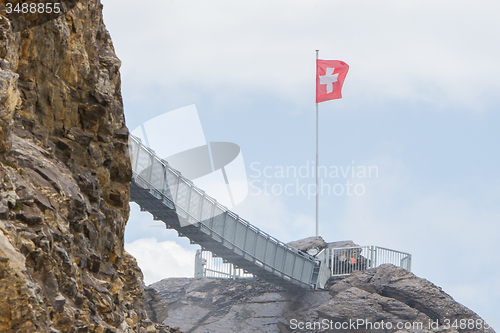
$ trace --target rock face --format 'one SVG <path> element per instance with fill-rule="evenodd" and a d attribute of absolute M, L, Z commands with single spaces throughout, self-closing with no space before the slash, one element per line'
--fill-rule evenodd
<path fill-rule="evenodd" d="M 384 320 L 394 324 L 401 323 L 422 323 L 424 329 L 409 331 L 414 332 L 495 332 L 491 329 L 485 329 L 476 313 L 458 303 L 441 289 L 427 280 L 419 278 L 410 272 L 392 265 L 386 264 L 377 268 L 355 273 L 345 279 L 332 284 L 330 290 L 331 300 L 321 306 L 317 310 L 320 317 L 339 322 L 360 318 L 373 322 Z M 468 326 L 470 319 L 476 324 Z M 452 327 L 454 322 L 460 329 Z M 459 327 L 466 322 L 465 326 Z"/>
<path fill-rule="evenodd" d="M 127 145 L 128 131 L 125 125 L 120 91 L 119 60 L 116 56 L 108 33 L 102 20 L 102 6 L 99 0 L 81 0 L 67 13 L 56 19 L 30 29 L 17 31 L 5 17 L 0 16 L 0 304 L 0 332 L 153 332 L 157 330 L 144 311 L 142 275 L 134 259 L 124 251 L 123 234 L 129 211 L 128 207 L 131 172 Z M 158 325 L 158 331 L 167 331 Z M 0 0 L 1 8 L 7 3 Z"/>
<path fill-rule="evenodd" d="M 168 315 L 163 322 L 172 327 L 177 327 L 186 332 L 215 332 L 219 333 L 230 332 L 277 332 L 277 326 L 282 316 L 297 298 L 297 295 L 289 295 L 273 285 L 256 279 L 241 279 L 237 280 L 219 279 L 205 279 L 173 278 L 163 280 L 151 285 L 146 290 L 154 289 L 159 295 L 164 307 L 168 307 Z M 326 291 L 317 293 L 309 293 L 310 298 L 319 299 L 314 305 L 318 306 L 331 298 Z M 158 307 L 158 303 L 154 298 L 151 302 L 152 308 L 162 310 Z"/>
<path fill-rule="evenodd" d="M 151 285 L 146 289 L 153 289 L 152 293 L 158 293 L 163 304 L 159 304 L 157 296 L 150 303 L 152 308 L 160 311 L 167 305 L 168 315 L 163 321 L 166 325 L 177 326 L 186 332 L 215 333 L 244 332 L 378 332 L 421 333 L 437 332 L 446 333 L 478 333 L 482 332 L 493 333 L 493 329 L 485 329 L 480 318 L 472 311 L 460 304 L 434 284 L 407 271 L 392 265 L 383 265 L 377 268 L 355 273 L 342 280 L 331 281 L 329 291 L 307 291 L 291 294 L 274 286 L 255 279 L 227 280 L 205 279 L 165 279 Z M 351 322 L 358 326 L 345 326 Z"/>

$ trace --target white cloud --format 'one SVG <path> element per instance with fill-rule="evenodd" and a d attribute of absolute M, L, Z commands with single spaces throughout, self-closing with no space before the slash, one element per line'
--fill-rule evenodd
<path fill-rule="evenodd" d="M 123 60 L 123 78 L 138 89 L 148 89 L 152 84 L 174 92 L 204 88 L 214 95 L 239 93 L 255 89 L 299 101 L 309 100 L 314 92 L 314 50 L 318 48 L 322 58 L 338 58 L 350 63 L 351 69 L 343 95 L 380 99 L 386 98 L 427 100 L 444 105 L 466 105 L 481 109 L 484 96 L 500 90 L 500 67 L 497 60 L 500 56 L 497 32 L 500 26 L 496 13 L 500 10 L 500 4 L 495 1 L 484 0 L 473 3 L 446 1 L 376 1 L 362 0 L 354 2 L 319 0 L 314 2 L 302 0 L 252 1 L 171 1 L 145 0 L 139 5 L 133 1 L 104 0 L 106 20 L 114 39 L 119 57 Z"/>
<path fill-rule="evenodd" d="M 173 241 L 168 241 L 158 242 L 156 238 L 143 238 L 135 240 L 131 243 L 125 243 L 125 250 L 136 258 L 141 269 L 144 275 L 144 280 L 146 284 L 150 284 L 165 278 L 174 277 L 194 277 L 194 267 L 195 251 L 188 250 Z"/>

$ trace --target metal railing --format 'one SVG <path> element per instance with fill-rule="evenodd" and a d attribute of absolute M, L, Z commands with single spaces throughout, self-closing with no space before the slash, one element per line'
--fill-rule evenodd
<path fill-rule="evenodd" d="M 355 272 L 377 267 L 383 264 L 391 264 L 405 269 L 411 272 L 411 254 L 403 252 L 375 246 L 360 246 L 356 247 L 347 247 L 326 249 L 315 257 L 321 261 L 325 261 L 328 268 L 328 273 L 324 272 L 323 274 L 328 274 L 327 279 L 331 276 L 334 277 L 345 277 Z M 195 278 L 222 278 L 226 279 L 247 278 L 253 277 L 253 275 L 244 271 L 243 269 L 236 268 L 233 264 L 226 262 L 221 258 L 215 256 L 209 251 L 197 250 L 195 260 Z"/>
<path fill-rule="evenodd" d="M 329 254 L 330 268 L 332 277 L 341 277 L 349 275 L 356 271 L 361 271 L 371 268 L 375 268 L 383 264 L 392 264 L 407 270 L 411 272 L 411 254 L 403 252 L 375 246 L 360 246 L 356 247 L 332 248 L 328 249 Z"/>
<path fill-rule="evenodd" d="M 129 140 L 133 174 L 131 189 L 131 200 L 139 204 L 143 210 L 149 211 L 155 219 L 162 220 L 168 228 L 176 229 L 180 236 L 188 237 L 192 243 L 200 244 L 204 250 L 208 250 L 235 266 L 230 266 L 224 261 L 221 266 L 213 265 L 197 271 L 197 274 L 211 275 L 215 277 L 230 277 L 237 276 L 233 267 L 245 268 L 242 276 L 250 272 L 268 281 L 294 288 L 298 286 L 309 289 L 323 288 L 330 276 L 339 277 L 348 275 L 355 271 L 373 268 L 385 263 L 389 263 L 411 270 L 411 254 L 374 246 L 366 246 L 347 248 L 332 248 L 323 250 L 315 257 L 287 245 L 259 229 L 229 210 L 196 186 L 189 180 L 182 176 L 180 172 L 170 167 L 166 161 L 158 157 L 154 151 L 143 145 L 139 139 L 131 135 Z M 213 257 L 211 261 L 219 259 Z"/>
<path fill-rule="evenodd" d="M 212 252 L 208 251 L 198 250 L 197 249 L 195 257 L 195 278 L 220 278 L 227 279 L 250 278 L 254 278 L 253 274 L 247 272 L 243 269 L 237 268 L 231 263 L 225 262 L 223 258 L 213 256 Z"/>
<path fill-rule="evenodd" d="M 209 237 L 210 241 L 200 245 L 237 265 L 275 282 L 285 280 L 284 284 L 289 283 L 306 288 L 313 288 L 324 283 L 317 281 L 314 272 L 319 268 L 320 262 L 314 257 L 289 246 L 259 229 L 229 210 L 196 186 L 189 180 L 182 176 L 180 172 L 170 167 L 167 162 L 156 155 L 154 151 L 143 145 L 139 139 L 131 135 L 129 141 L 133 172 L 133 184 L 138 186 L 131 186 L 131 200 L 136 202 L 150 212 L 156 217 L 162 215 L 168 210 L 175 211 L 178 218 L 178 223 L 162 219 L 168 226 L 178 230 L 179 234 L 183 234 L 182 227 L 193 226 L 198 230 L 189 230 L 191 234 L 184 235 L 196 244 L 202 237 Z M 248 267 L 248 262 L 253 263 Z M 162 207 L 157 206 L 161 203 Z"/>

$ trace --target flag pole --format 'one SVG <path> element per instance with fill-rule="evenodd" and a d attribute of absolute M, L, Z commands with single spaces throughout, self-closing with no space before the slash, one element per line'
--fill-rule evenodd
<path fill-rule="evenodd" d="M 316 100 L 316 174 L 316 228 L 316 237 L 320 236 L 319 235 L 319 172 L 318 174 L 319 168 L 319 118 L 318 103 Z M 317 63 L 319 55 L 319 50 L 316 50 L 316 72 L 317 72 Z M 316 77 L 318 74 L 319 73 L 316 73 Z"/>

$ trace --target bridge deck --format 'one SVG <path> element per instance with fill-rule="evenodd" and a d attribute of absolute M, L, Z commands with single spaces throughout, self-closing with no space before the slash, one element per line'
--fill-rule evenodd
<path fill-rule="evenodd" d="M 227 209 L 194 185 L 177 171 L 169 166 L 167 162 L 156 156 L 154 152 L 142 144 L 139 139 L 131 136 L 130 145 L 133 167 L 133 178 L 131 186 L 131 200 L 140 205 L 141 209 L 150 212 L 156 220 L 164 221 L 166 227 L 177 230 L 180 236 L 188 237 L 191 242 L 199 245 L 238 267 L 246 270 L 262 279 L 289 289 L 300 287 L 308 289 L 322 288 L 329 276 L 325 271 L 329 269 L 322 261 L 287 245 L 257 228 Z"/>

